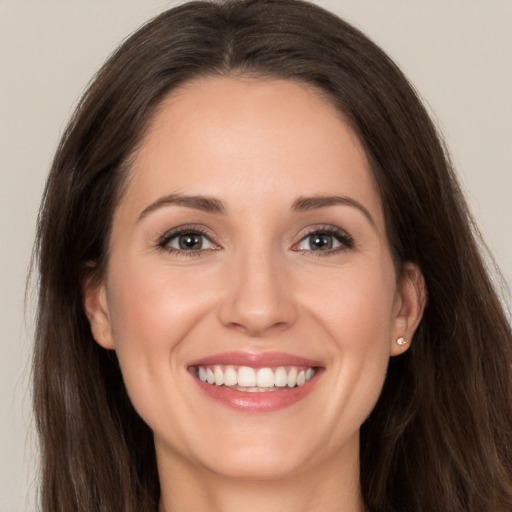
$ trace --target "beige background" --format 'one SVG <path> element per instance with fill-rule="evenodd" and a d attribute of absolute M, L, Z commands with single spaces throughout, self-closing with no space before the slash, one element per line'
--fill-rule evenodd
<path fill-rule="evenodd" d="M 33 310 L 29 301 L 25 318 L 23 314 L 24 289 L 39 199 L 51 157 L 68 116 L 85 85 L 104 59 L 129 32 L 173 2 L 150 0 L 0 0 L 0 219 L 1 229 L 0 280 L 0 512 L 34 511 L 36 456 L 28 381 Z M 326 0 L 318 2 L 350 20 L 365 31 L 395 58 L 424 97 L 446 137 L 462 181 L 485 237 L 508 282 L 512 284 L 512 128 L 512 0 Z"/>

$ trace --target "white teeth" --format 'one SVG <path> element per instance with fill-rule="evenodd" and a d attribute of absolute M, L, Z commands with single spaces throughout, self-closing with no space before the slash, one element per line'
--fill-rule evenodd
<path fill-rule="evenodd" d="M 256 387 L 256 374 L 253 368 L 243 366 L 238 369 L 238 385 L 244 387 Z"/>
<path fill-rule="evenodd" d="M 297 369 L 292 367 L 289 372 L 288 375 L 287 383 L 288 387 L 295 387 L 297 383 Z"/>
<path fill-rule="evenodd" d="M 233 386 L 237 385 L 238 381 L 238 378 L 236 370 L 231 366 L 229 366 L 225 369 L 224 374 L 224 384 L 227 386 Z"/>
<path fill-rule="evenodd" d="M 279 367 L 275 372 L 274 377 L 275 383 L 273 384 L 277 387 L 283 387 L 287 386 L 288 380 L 287 374 L 285 368 L 281 367 Z M 311 371 L 313 371 L 312 368 Z"/>
<path fill-rule="evenodd" d="M 224 374 L 222 370 L 219 366 L 215 366 L 214 371 L 215 383 L 217 386 L 221 386 L 224 382 Z"/>
<path fill-rule="evenodd" d="M 256 392 L 273 391 L 286 387 L 292 388 L 304 385 L 308 381 L 315 375 L 315 368 L 293 367 L 295 366 L 273 368 L 267 367 L 256 369 L 250 367 L 244 366 L 237 368 L 230 365 L 226 366 L 218 365 L 213 366 L 199 366 L 197 369 L 197 376 L 201 381 L 218 386 L 229 386 L 235 389 L 242 391 Z"/>
<path fill-rule="evenodd" d="M 277 388 L 256 387 L 253 387 L 249 388 L 241 388 L 240 390 L 247 392 L 262 392 L 273 391 Z"/>
<path fill-rule="evenodd" d="M 274 373 L 270 368 L 262 368 L 258 370 L 256 378 L 257 386 L 262 387 L 270 388 L 274 386 L 274 380 L 275 382 Z"/>

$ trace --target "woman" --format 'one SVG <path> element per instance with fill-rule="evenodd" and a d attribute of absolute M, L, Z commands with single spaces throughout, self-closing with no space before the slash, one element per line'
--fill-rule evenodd
<path fill-rule="evenodd" d="M 57 152 L 42 204 L 37 247 L 40 276 L 40 297 L 34 373 L 35 405 L 42 445 L 43 511 L 247 510 L 506 511 L 512 504 L 511 331 L 479 254 L 471 220 L 439 138 L 418 98 L 396 66 L 361 33 L 318 7 L 295 0 L 240 0 L 221 3 L 193 2 L 164 13 L 134 34 L 106 63 L 83 98 Z"/>

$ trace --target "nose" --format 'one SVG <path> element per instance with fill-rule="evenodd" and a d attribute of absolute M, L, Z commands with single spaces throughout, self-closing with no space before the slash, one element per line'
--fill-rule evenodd
<path fill-rule="evenodd" d="M 220 320 L 227 327 L 237 329 L 253 337 L 262 337 L 285 329 L 294 323 L 297 317 L 297 311 L 289 281 L 283 268 L 270 253 L 258 254 L 252 253 L 239 258 L 229 270 L 229 275 L 226 279 L 226 292 L 220 307 Z"/>

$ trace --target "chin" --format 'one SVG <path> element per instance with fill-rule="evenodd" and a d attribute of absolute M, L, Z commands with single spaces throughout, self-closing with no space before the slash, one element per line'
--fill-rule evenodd
<path fill-rule="evenodd" d="M 212 473 L 219 477 L 242 481 L 262 481 L 283 480 L 297 474 L 303 466 L 302 461 L 297 460 L 296 455 L 290 460 L 290 453 L 274 453 L 262 448 L 259 453 L 233 454 L 233 456 L 228 456 L 219 463 L 205 465 L 204 467 Z"/>
<path fill-rule="evenodd" d="M 282 480 L 297 474 L 307 467 L 309 462 L 314 456 L 312 444 L 301 436 L 294 436 L 291 432 L 259 431 L 247 431 L 236 434 L 232 429 L 213 439 L 207 434 L 199 436 L 194 436 L 196 443 L 185 443 L 185 447 L 181 446 L 179 457 L 176 457 L 177 442 L 167 443 L 156 436 L 157 452 L 165 459 L 183 465 L 194 472 L 200 469 L 200 473 L 212 475 L 216 477 L 244 481 L 261 481 Z M 169 457 L 165 456 L 166 451 Z"/>

